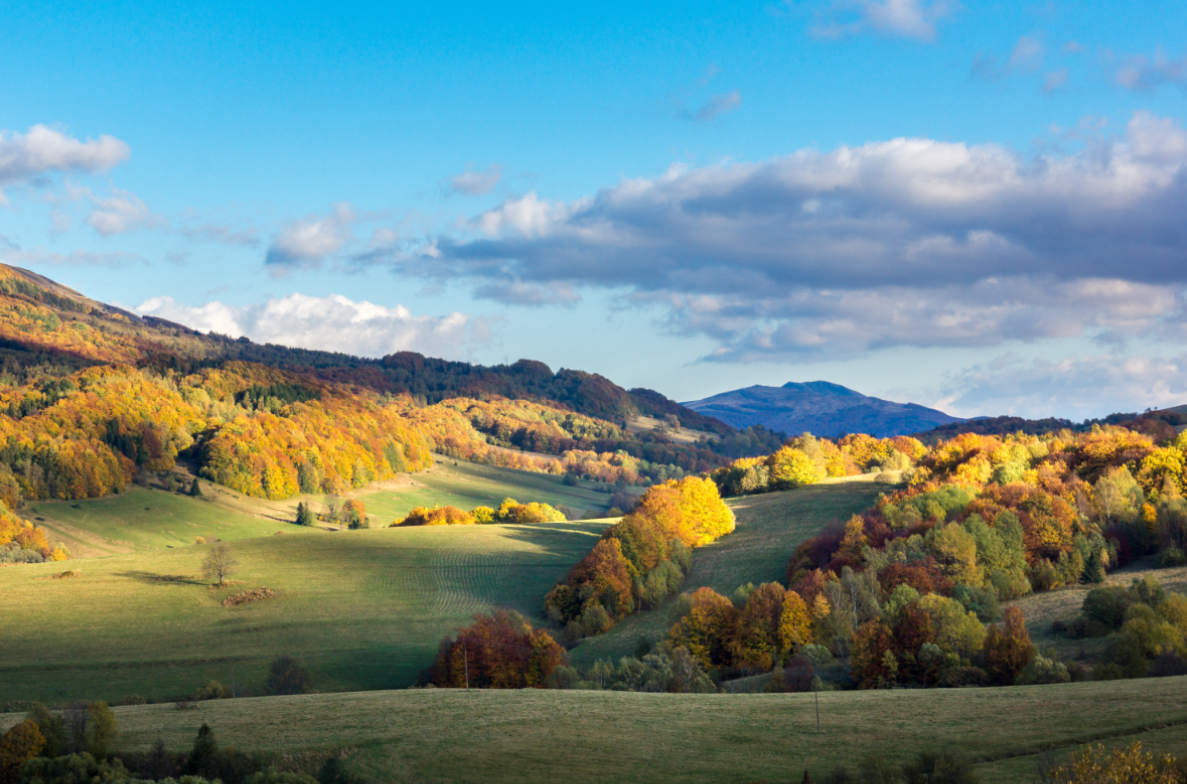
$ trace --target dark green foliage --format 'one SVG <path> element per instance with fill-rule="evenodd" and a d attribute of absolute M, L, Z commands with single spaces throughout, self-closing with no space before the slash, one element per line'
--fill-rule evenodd
<path fill-rule="evenodd" d="M 244 779 L 243 784 L 319 784 L 318 780 L 304 774 L 278 771 L 274 768 L 269 768 L 263 771 L 251 775 Z"/>
<path fill-rule="evenodd" d="M 185 762 L 185 771 L 192 773 L 197 773 L 206 769 L 211 761 L 219 752 L 218 745 L 212 729 L 204 722 L 198 732 L 191 751 Z"/>
<path fill-rule="evenodd" d="M 195 477 L 192 482 L 189 492 L 190 497 L 201 497 L 202 493 L 199 481 L 197 477 Z"/>
<path fill-rule="evenodd" d="M 101 701 L 89 704 L 86 708 L 86 726 L 84 736 L 85 749 L 97 758 L 105 757 L 109 747 L 118 739 L 119 733 L 115 715 L 106 703 Z"/>
<path fill-rule="evenodd" d="M 311 508 L 303 502 L 299 502 L 297 509 L 296 524 L 304 526 L 314 526 L 316 523 L 316 518 Z"/>
<path fill-rule="evenodd" d="M 338 757 L 333 757 L 324 764 L 319 772 L 317 780 L 319 784 L 364 784 L 363 780 L 348 772 L 344 761 Z"/>
<path fill-rule="evenodd" d="M 141 759 L 137 768 L 139 775 L 143 778 L 155 781 L 176 776 L 179 768 L 177 759 L 166 747 L 163 740 L 158 739 L 150 751 Z"/>
<path fill-rule="evenodd" d="M 1101 587 L 1089 591 L 1082 604 L 1081 614 L 1087 620 L 1096 622 L 1107 632 L 1120 628 L 1124 620 L 1125 612 L 1138 600 L 1132 591 L 1120 587 Z"/>
<path fill-rule="evenodd" d="M 982 623 L 993 623 L 1001 620 L 1002 614 L 999 600 L 996 591 L 989 589 L 974 588 L 964 584 L 958 584 L 953 588 L 951 596 L 962 604 L 966 610 L 974 612 Z"/>
<path fill-rule="evenodd" d="M 266 682 L 267 693 L 271 695 L 291 695 L 308 693 L 313 691 L 312 680 L 308 671 L 296 660 L 286 655 L 282 655 L 272 662 Z"/>
<path fill-rule="evenodd" d="M 22 784 L 123 784 L 131 779 L 132 773 L 127 770 L 120 759 L 108 760 L 98 759 L 89 753 L 83 752 L 54 758 L 40 757 L 26 762 L 21 775 Z"/>
<path fill-rule="evenodd" d="M 298 384 L 279 383 L 268 386 L 255 386 L 236 395 L 235 399 L 237 403 L 245 408 L 257 410 L 268 410 L 277 415 L 283 407 L 298 402 L 307 402 L 321 397 L 317 391 Z"/>
<path fill-rule="evenodd" d="M 903 766 L 903 781 L 907 784 L 976 784 L 978 779 L 969 762 L 961 757 L 951 753 L 921 752 L 917 758 Z"/>
<path fill-rule="evenodd" d="M 64 719 L 58 714 L 52 712 L 42 703 L 34 702 L 27 713 L 25 718 L 37 725 L 47 744 L 42 753 L 45 757 L 55 758 L 66 753 L 68 741 Z"/>

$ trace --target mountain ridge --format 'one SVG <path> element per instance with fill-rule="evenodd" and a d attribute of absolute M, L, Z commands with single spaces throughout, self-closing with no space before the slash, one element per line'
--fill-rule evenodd
<path fill-rule="evenodd" d="M 860 432 L 879 437 L 906 435 L 965 420 L 915 403 L 899 403 L 869 396 L 832 382 L 831 381 L 789 382 L 779 387 L 758 385 L 730 391 L 699 400 L 684 402 L 684 406 L 705 416 L 716 418 L 736 428 L 760 425 L 766 428 L 791 434 L 806 432 L 819 436 L 830 437 Z"/>

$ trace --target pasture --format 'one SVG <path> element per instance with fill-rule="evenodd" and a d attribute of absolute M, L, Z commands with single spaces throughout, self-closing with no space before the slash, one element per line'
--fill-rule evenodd
<path fill-rule="evenodd" d="M 1033 780 L 1038 753 L 1048 748 L 1063 754 L 1086 741 L 1099 740 L 1113 746 L 1141 740 L 1154 751 L 1181 751 L 1187 734 L 1187 677 L 1165 679 L 989 689 L 829 692 L 820 695 L 820 733 L 812 694 L 756 695 L 690 695 L 601 692 L 416 690 L 225 700 L 202 703 L 197 711 L 176 711 L 171 704 L 116 708 L 123 750 L 145 750 L 159 738 L 178 752 L 189 749 L 199 724 L 208 722 L 222 744 L 271 753 L 349 749 L 348 768 L 370 781 L 512 782 L 529 781 L 606 782 L 798 782 L 807 768 L 817 780 L 839 763 L 852 766 L 866 753 L 901 762 L 922 749 L 956 749 L 977 760 L 982 784 L 1011 784 Z M 0 715 L 0 729 L 20 718 Z"/>
<path fill-rule="evenodd" d="M 385 525 L 405 516 L 416 506 L 454 506 L 468 510 L 480 505 L 496 507 L 508 496 L 522 502 L 541 502 L 556 506 L 564 505 L 577 512 L 605 513 L 609 508 L 610 494 L 599 491 L 605 488 L 583 480 L 573 487 L 563 484 L 562 477 L 471 463 L 435 455 L 435 465 L 427 471 L 409 475 L 401 475 L 400 480 L 355 492 L 352 496 L 363 501 L 369 514 Z M 295 509 L 295 498 L 290 504 Z"/>
<path fill-rule="evenodd" d="M 239 563 L 235 585 L 214 591 L 198 574 L 209 545 L 195 545 L 66 562 L 0 568 L 0 592 L 6 599 L 0 640 L 0 702 L 34 699 L 55 703 L 77 699 L 119 700 L 134 694 L 157 698 L 186 695 L 210 678 L 230 685 L 232 678 L 251 693 L 260 694 L 268 662 L 284 653 L 305 661 L 319 689 L 328 691 L 396 688 L 410 685 L 433 660 L 439 640 L 478 613 L 505 606 L 539 619 L 544 595 L 593 545 L 608 521 L 510 526 L 438 527 L 331 532 L 283 525 L 284 534 L 245 539 L 232 544 Z M 280 597 L 229 608 L 220 603 L 231 594 L 262 587 L 278 590 Z M 50 579 L 67 568 L 82 571 L 75 579 Z"/>

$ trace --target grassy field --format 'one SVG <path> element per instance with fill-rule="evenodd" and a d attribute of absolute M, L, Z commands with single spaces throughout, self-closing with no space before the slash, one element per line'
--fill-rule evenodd
<path fill-rule="evenodd" d="M 121 734 L 119 749 L 144 750 L 159 738 L 178 751 L 188 749 L 201 722 L 209 723 L 222 743 L 256 751 L 285 752 L 350 748 L 349 767 L 375 782 L 501 782 L 540 781 L 595 782 L 799 782 L 806 768 L 818 779 L 838 764 L 854 765 L 861 755 L 876 753 L 900 762 L 921 749 L 956 749 L 976 759 L 983 784 L 1014 784 L 1031 780 L 1037 751 L 1053 746 L 1065 753 L 1085 741 L 1103 738 L 1113 746 L 1140 739 L 1156 750 L 1182 750 L 1187 734 L 1187 678 L 991 689 L 834 692 L 820 694 L 821 733 L 817 734 L 813 695 L 689 695 L 594 692 L 412 690 L 204 702 L 198 711 L 177 711 L 170 705 L 116 708 Z M 20 718 L 0 716 L 0 729 Z"/>
<path fill-rule="evenodd" d="M 545 593 L 591 548 L 608 521 L 521 526 L 443 527 L 332 532 L 287 526 L 285 535 L 246 539 L 233 544 L 239 562 L 238 585 L 215 591 L 196 576 L 208 546 L 187 546 L 69 562 L 0 568 L 0 594 L 6 599 L 0 646 L 0 702 L 24 699 L 58 702 L 78 698 L 117 700 L 132 694 L 159 697 L 187 694 L 209 678 L 229 683 L 233 676 L 254 693 L 260 693 L 267 664 L 280 653 L 305 660 L 321 689 L 338 691 L 408 686 L 431 661 L 441 637 L 467 622 L 472 614 L 504 606 L 538 617 Z M 277 589 L 280 597 L 228 609 L 220 604 L 227 595 L 261 587 Z M 67 567 L 82 571 L 75 579 L 49 579 Z"/>
<path fill-rule="evenodd" d="M 75 557 L 93 557 L 191 545 L 197 536 L 231 541 L 270 535 L 294 519 L 298 501 L 309 501 L 320 511 L 328 499 L 320 494 L 278 501 L 251 498 L 224 487 L 202 482 L 203 497 L 195 498 L 157 488 L 134 487 L 121 495 L 91 500 L 34 502 L 20 512 L 48 530 L 50 542 L 65 544 Z M 406 515 L 413 507 L 452 505 L 467 509 L 481 505 L 498 506 L 505 497 L 513 497 L 522 502 L 536 501 L 565 506 L 576 511 L 602 513 L 608 510 L 610 496 L 592 483 L 582 482 L 577 486 L 564 486 L 560 477 L 468 463 L 439 457 L 435 466 L 427 471 L 374 485 L 348 495 L 362 500 L 377 525 L 386 525 Z M 192 476 L 179 468 L 180 485 L 188 488 Z"/>
<path fill-rule="evenodd" d="M 184 547 L 193 544 L 197 536 L 232 541 L 270 535 L 284 525 L 267 517 L 268 506 L 240 501 L 234 506 L 223 500 L 217 490 L 208 486 L 205 500 L 159 490 L 134 488 L 119 496 L 83 501 L 45 501 L 32 503 L 20 513 L 47 529 L 51 541 L 64 543 L 77 558 L 121 554 L 140 550 Z"/>
<path fill-rule="evenodd" d="M 694 552 L 693 567 L 682 590 L 689 591 L 706 585 L 727 596 L 742 584 L 786 580 L 786 564 L 797 546 L 833 520 L 842 520 L 871 506 L 886 486 L 874 483 L 871 476 L 834 480 L 789 491 L 733 499 L 728 502 L 738 519 L 735 532 Z M 586 640 L 571 652 L 571 659 L 580 666 L 589 666 L 599 659 L 631 655 L 640 636 L 655 640 L 662 638 L 673 623 L 674 601 L 656 610 L 637 614 L 618 624 L 608 633 Z"/>
<path fill-rule="evenodd" d="M 593 511 L 601 513 L 608 510 L 610 495 L 595 489 L 595 484 L 583 481 L 577 486 L 565 486 L 561 477 L 457 461 L 438 456 L 436 465 L 427 471 L 404 477 L 397 483 L 388 483 L 378 488 L 354 494 L 365 503 L 368 513 L 386 525 L 403 516 L 416 506 L 440 506 L 451 505 L 468 510 L 480 505 L 497 507 L 508 495 L 523 503 L 533 501 L 566 506 L 578 512 Z"/>

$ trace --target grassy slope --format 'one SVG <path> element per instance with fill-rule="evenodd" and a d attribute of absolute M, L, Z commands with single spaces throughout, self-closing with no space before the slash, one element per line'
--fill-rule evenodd
<path fill-rule="evenodd" d="M 790 491 L 733 499 L 729 503 L 737 518 L 737 529 L 731 535 L 695 551 L 692 570 L 682 590 L 688 591 L 706 585 L 728 597 L 740 584 L 786 580 L 786 564 L 797 546 L 832 520 L 842 520 L 869 507 L 887 487 L 873 483 L 870 476 L 841 481 L 831 481 Z M 588 666 L 598 659 L 609 657 L 613 659 L 632 653 L 640 635 L 659 640 L 673 624 L 674 602 L 654 610 L 637 614 L 617 625 L 608 633 L 586 640 L 571 652 L 571 660 L 581 666 Z"/>
<path fill-rule="evenodd" d="M 590 482 L 581 482 L 579 486 L 567 486 L 556 476 L 481 465 L 436 456 L 437 464 L 431 469 L 408 477 L 407 483 L 354 494 L 366 504 L 367 512 L 386 524 L 406 515 L 413 507 L 453 505 L 468 510 L 480 505 L 497 507 L 508 495 L 523 503 L 534 501 L 567 506 L 578 512 L 593 510 L 601 512 L 608 509 L 610 495 L 596 491 Z"/>
<path fill-rule="evenodd" d="M 1014 603 L 1022 610 L 1033 642 L 1043 650 L 1052 650 L 1064 661 L 1079 660 L 1092 663 L 1103 653 L 1107 644 L 1106 638 L 1075 639 L 1063 634 L 1054 633 L 1051 628 L 1052 621 L 1061 620 L 1068 624 L 1078 616 L 1085 596 L 1095 585 L 1079 585 L 1073 587 L 1024 597 Z M 1148 562 L 1140 562 L 1106 576 L 1105 585 L 1127 587 L 1133 579 L 1151 574 L 1169 591 L 1187 593 L 1187 567 L 1164 569 L 1152 569 Z"/>
<path fill-rule="evenodd" d="M 309 500 L 320 510 L 326 500 L 324 496 L 303 496 L 278 502 L 251 498 L 224 487 L 202 482 L 203 496 L 199 499 L 158 489 L 134 488 L 121 495 L 95 500 L 34 502 L 20 512 L 48 530 L 51 542 L 63 542 L 75 556 L 92 557 L 191 545 L 197 536 L 231 541 L 270 535 L 294 519 L 298 500 Z M 418 506 L 454 505 L 467 509 L 480 505 L 497 506 L 509 495 L 522 502 L 541 501 L 555 505 L 562 504 L 579 511 L 606 511 L 610 496 L 595 489 L 591 482 L 566 487 L 559 477 L 437 458 L 437 464 L 430 470 L 366 488 L 350 494 L 364 501 L 369 514 L 380 524 L 386 525 Z M 182 485 L 188 488 L 191 475 L 179 469 Z"/>
<path fill-rule="evenodd" d="M 136 550 L 171 548 L 192 545 L 196 536 L 232 541 L 270 535 L 283 526 L 261 515 L 267 510 L 264 506 L 233 508 L 223 502 L 215 487 L 206 486 L 206 501 L 159 490 L 136 488 L 118 496 L 77 502 L 63 501 L 34 502 L 20 512 L 48 529 L 51 541 L 65 543 L 75 556 L 98 556 L 127 553 Z"/>
<path fill-rule="evenodd" d="M 604 692 L 473 692 L 438 690 L 316 695 L 204 703 L 198 711 L 178 711 L 167 705 L 120 708 L 121 749 L 146 749 L 159 737 L 176 750 L 187 750 L 199 724 L 207 721 L 223 743 L 265 752 L 357 747 L 349 766 L 374 781 L 503 782 L 521 781 L 620 782 L 680 782 L 799 781 L 806 767 L 818 778 L 838 763 L 853 765 L 862 754 L 879 753 L 898 761 L 923 748 L 956 748 L 980 760 L 983 784 L 1029 781 L 1035 762 L 1032 753 L 1052 744 L 1066 749 L 1094 737 L 1113 736 L 1112 745 L 1140 738 L 1156 749 L 1181 749 L 1187 725 L 1142 733 L 1154 724 L 1187 722 L 1187 678 L 993 689 L 824 693 L 820 700 L 822 734 L 816 734 L 813 695 L 683 695 Z M 18 716 L 0 717 L 0 727 L 14 722 Z"/>
<path fill-rule="evenodd" d="M 134 693 L 153 696 L 184 695 L 209 678 L 230 682 L 233 663 L 238 681 L 259 694 L 268 661 L 283 652 L 306 660 L 322 690 L 395 688 L 409 684 L 431 661 L 441 637 L 467 621 L 471 615 L 500 605 L 538 616 L 544 595 L 592 545 L 606 521 L 525 526 L 445 527 L 334 532 L 287 527 L 287 534 L 235 542 L 241 585 L 213 592 L 195 577 L 208 546 L 191 546 L 70 562 L 83 576 L 67 580 L 49 580 L 65 566 L 53 563 L 0 569 L 0 592 L 5 598 L 4 632 L 0 637 L 0 701 L 30 699 L 58 702 L 76 698 L 118 699 Z M 281 597 L 230 609 L 219 603 L 232 592 L 265 586 L 280 590 Z"/>

